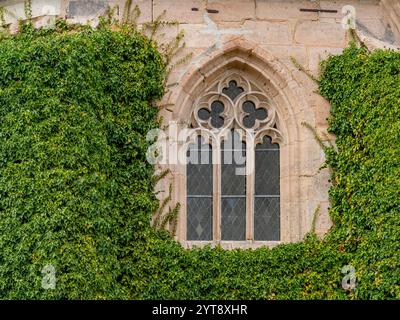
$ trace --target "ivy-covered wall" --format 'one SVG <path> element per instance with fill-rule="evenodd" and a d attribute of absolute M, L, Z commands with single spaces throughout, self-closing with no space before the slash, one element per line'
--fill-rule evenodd
<path fill-rule="evenodd" d="M 125 277 L 130 278 L 130 269 L 135 268 L 133 249 L 144 238 L 148 238 L 150 215 L 158 206 L 153 191 L 153 167 L 147 163 L 145 155 L 148 145 L 145 138 L 148 131 L 157 126 L 157 111 L 150 102 L 163 94 L 164 62 L 152 43 L 129 27 L 113 32 L 109 27 L 96 30 L 86 27 L 69 30 L 61 21 L 55 31 L 49 30 L 34 31 L 28 23 L 22 33 L 1 40 L 0 45 L 0 298 L 77 298 L 96 299 L 129 297 Z M 50 289 L 51 268 L 45 266 L 55 266 L 56 289 Z"/>
<path fill-rule="evenodd" d="M 332 57 L 325 62 L 320 85 L 321 93 L 332 103 L 331 130 L 337 137 L 337 148 L 326 148 L 328 163 L 332 170 L 331 215 L 335 225 L 325 239 L 320 240 L 310 233 L 302 243 L 281 245 L 273 249 L 241 250 L 226 251 L 219 248 L 185 250 L 166 233 L 151 228 L 150 219 L 157 206 L 154 191 L 153 168 L 146 162 L 145 155 L 148 145 L 144 137 L 150 129 L 158 126 L 156 108 L 150 103 L 163 94 L 164 63 L 154 44 L 130 27 L 114 28 L 102 26 L 97 30 L 85 27 L 70 30 L 61 21 L 54 31 L 34 31 L 28 24 L 20 34 L 0 40 L 0 298 L 71 299 L 172 299 L 342 299 L 346 298 L 375 299 L 400 298 L 400 68 L 400 53 L 380 51 L 370 53 L 352 46 L 339 56 Z M 342 287 L 342 268 L 347 265 L 355 267 L 357 287 L 347 293 Z M 55 288 L 43 289 L 44 266 L 55 266 Z"/>
<path fill-rule="evenodd" d="M 329 164 L 333 170 L 332 180 L 333 185 L 330 191 L 332 206 L 330 214 L 336 227 L 328 240 L 339 245 L 339 250 L 350 254 L 352 264 L 356 269 L 358 280 L 358 286 L 354 296 L 360 298 L 381 298 L 400 297 L 400 52 L 379 50 L 369 53 L 365 50 L 350 46 L 342 55 L 332 57 L 323 64 L 324 71 L 320 84 L 320 92 L 331 102 L 330 130 L 338 136 L 336 141 L 338 152 L 328 151 Z"/>

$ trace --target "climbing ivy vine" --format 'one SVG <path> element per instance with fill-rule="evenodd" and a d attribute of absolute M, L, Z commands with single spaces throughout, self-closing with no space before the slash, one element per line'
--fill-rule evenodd
<path fill-rule="evenodd" d="M 98 28 L 70 26 L 59 20 L 53 30 L 35 30 L 30 23 L 24 25 L 18 34 L 3 37 L 0 43 L 0 296 L 4 299 L 334 299 L 400 299 L 400 53 L 379 50 L 369 53 L 352 45 L 341 55 L 331 57 L 323 63 L 320 91 L 331 103 L 330 131 L 336 135 L 337 148 L 325 147 L 327 163 L 332 169 L 331 205 L 330 214 L 335 226 L 323 240 L 310 232 L 301 243 L 285 244 L 269 249 L 227 251 L 220 248 L 183 249 L 168 233 L 151 227 L 151 218 L 166 204 L 157 202 L 154 192 L 154 169 L 146 160 L 146 132 L 159 126 L 158 111 L 153 102 L 163 95 L 167 69 L 165 56 L 160 55 L 157 44 L 126 22 L 117 28 L 105 18 Z M 346 291 L 342 285 L 344 265 L 355 267 L 356 287 Z M 49 265 L 56 280 L 54 287 L 42 285 Z"/>

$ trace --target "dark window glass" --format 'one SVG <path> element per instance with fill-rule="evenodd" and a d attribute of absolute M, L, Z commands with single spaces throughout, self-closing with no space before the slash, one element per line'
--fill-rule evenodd
<path fill-rule="evenodd" d="M 187 152 L 187 236 L 187 240 L 212 240 L 212 193 L 213 189 L 212 162 L 212 149 L 210 145 L 204 143 L 200 137 L 198 137 L 197 144 L 190 145 Z"/>
<path fill-rule="evenodd" d="M 212 196 L 192 197 L 187 198 L 187 240 L 209 241 L 213 240 L 212 237 Z"/>
<path fill-rule="evenodd" d="M 223 88 L 222 92 L 226 95 L 233 101 L 235 100 L 237 96 L 238 96 L 245 91 L 244 90 L 242 87 L 239 87 L 237 86 L 237 82 L 233 80 L 231 80 L 226 88 Z"/>
<path fill-rule="evenodd" d="M 272 144 L 270 137 L 265 137 L 262 144 L 257 144 L 255 151 L 255 184 L 254 215 L 254 240 L 275 241 L 280 240 L 280 175 L 279 144 Z"/>
<path fill-rule="evenodd" d="M 243 119 L 243 123 L 246 128 L 252 128 L 255 124 L 256 119 L 259 120 L 264 120 L 267 118 L 268 114 L 267 110 L 263 108 L 258 108 L 257 110 L 255 104 L 251 101 L 245 101 L 243 104 L 242 108 L 245 113 L 247 113 L 247 114 Z"/>
<path fill-rule="evenodd" d="M 205 108 L 201 108 L 198 112 L 198 117 L 202 120 L 206 121 L 210 119 L 211 114 L 209 110 Z"/>
<path fill-rule="evenodd" d="M 224 109 L 224 104 L 220 101 L 213 101 L 211 105 L 211 125 L 215 128 L 220 128 L 222 127 L 224 123 L 224 118 L 220 115 L 223 113 Z"/>
<path fill-rule="evenodd" d="M 234 196 L 230 197 L 226 196 L 222 196 L 221 203 L 222 208 L 221 219 L 222 219 L 221 226 L 221 240 L 227 240 L 238 241 L 245 240 L 246 220 L 246 198 L 244 197 Z"/>
<path fill-rule="evenodd" d="M 227 140 L 223 141 L 221 148 L 222 152 L 221 177 L 221 240 L 245 240 L 246 218 L 246 177 L 245 173 L 246 165 L 246 144 L 241 141 L 239 135 L 232 131 Z"/>
<path fill-rule="evenodd" d="M 280 220 L 279 213 L 280 201 L 279 197 L 260 197 L 256 196 L 254 203 L 255 208 L 254 215 L 254 240 L 262 241 L 280 241 Z"/>

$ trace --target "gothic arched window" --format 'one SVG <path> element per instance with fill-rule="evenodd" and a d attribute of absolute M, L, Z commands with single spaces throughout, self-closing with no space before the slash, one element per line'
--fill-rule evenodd
<path fill-rule="evenodd" d="M 191 115 L 191 123 L 194 133 L 187 151 L 186 180 L 186 241 L 279 241 L 281 237 L 280 232 L 280 144 L 281 138 L 277 121 L 276 111 L 270 99 L 252 83 L 237 74 L 233 74 L 214 84 L 199 98 Z"/>

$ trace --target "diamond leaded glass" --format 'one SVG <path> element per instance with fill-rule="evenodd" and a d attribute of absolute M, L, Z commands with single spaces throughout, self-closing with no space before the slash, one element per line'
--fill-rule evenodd
<path fill-rule="evenodd" d="M 228 138 L 223 142 L 221 146 L 222 153 L 221 158 L 222 159 L 221 170 L 221 240 L 245 240 L 246 218 L 246 177 L 245 173 L 246 161 L 246 144 L 242 142 L 238 134 L 232 130 Z"/>
<path fill-rule="evenodd" d="M 280 241 L 280 222 L 279 215 L 280 199 L 277 197 L 260 197 L 256 196 L 254 204 L 255 208 L 254 215 L 254 240 L 263 241 Z"/>
<path fill-rule="evenodd" d="M 201 197 L 188 197 L 187 202 L 187 240 L 208 241 L 212 240 L 212 197 L 203 196 Z"/>
<path fill-rule="evenodd" d="M 246 152 L 246 143 L 242 141 L 237 131 L 231 130 L 227 138 L 220 142 L 222 162 L 218 173 L 213 170 L 211 146 L 205 142 L 199 137 L 195 144 L 190 145 L 187 152 L 187 240 L 208 241 L 214 240 L 237 241 L 246 241 L 246 223 L 254 224 L 253 239 L 259 241 L 280 241 L 280 162 L 279 145 L 272 142 L 270 137 L 266 137 L 252 151 L 251 168 L 254 164 L 254 186 L 254 194 L 249 192 L 246 187 Z M 241 104 L 234 103 L 252 88 L 245 79 L 238 77 L 238 81 L 232 79 L 226 85 L 226 79 L 213 86 L 212 94 L 208 93 L 201 98 L 201 108 L 197 110 L 197 114 L 193 121 L 198 123 L 191 128 L 199 126 L 208 129 L 221 129 L 228 123 L 232 123 L 233 127 L 244 126 L 248 133 L 255 135 L 258 131 L 270 128 L 278 130 L 271 110 L 264 108 L 262 103 L 252 100 L 252 94 L 247 95 Z M 214 239 L 213 229 L 215 222 L 212 214 L 221 214 L 219 222 L 221 238 Z M 245 204 L 254 196 L 254 206 L 251 210 L 251 222 L 246 212 L 249 207 Z M 216 203 L 212 196 L 218 197 L 220 206 L 217 213 L 213 213 Z M 213 180 L 217 183 L 221 193 L 213 193 Z M 222 88 L 222 92 L 214 92 L 215 88 Z M 241 119 L 235 119 L 239 112 Z M 262 94 L 257 91 L 257 97 Z M 265 120 L 270 116 L 270 121 Z"/>
<path fill-rule="evenodd" d="M 222 208 L 221 219 L 221 239 L 224 240 L 241 241 L 245 240 L 246 220 L 246 200 L 245 196 L 240 197 L 238 196 L 229 197 L 227 196 L 222 196 L 221 203 Z"/>
<path fill-rule="evenodd" d="M 254 239 L 261 241 L 276 241 L 280 240 L 280 172 L 279 145 L 271 143 L 271 137 L 265 137 L 262 144 L 257 144 L 255 151 L 255 188 L 254 211 Z"/>

